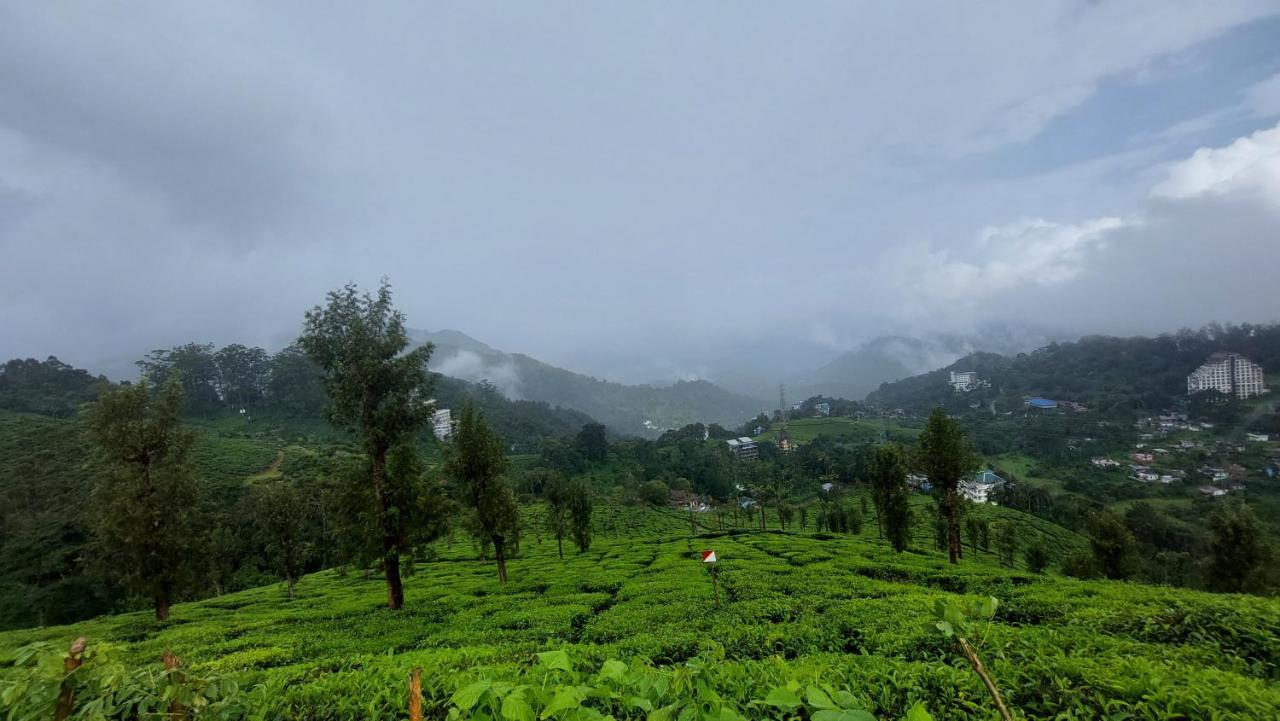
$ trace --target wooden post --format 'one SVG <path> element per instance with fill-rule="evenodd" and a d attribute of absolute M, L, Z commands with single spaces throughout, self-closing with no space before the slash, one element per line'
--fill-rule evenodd
<path fill-rule="evenodd" d="M 179 690 L 184 682 L 184 676 L 180 669 L 182 662 L 167 648 L 162 655 L 162 659 L 165 671 L 175 688 L 175 698 L 170 702 L 169 713 L 170 718 L 182 721 L 188 719 L 187 710 L 178 697 Z"/>
<path fill-rule="evenodd" d="M 711 573 L 713 584 L 713 590 L 715 598 L 716 607 L 720 608 L 720 601 L 718 593 L 718 586 L 717 579 L 718 573 L 717 571 L 718 567 L 716 564 L 712 564 Z"/>
<path fill-rule="evenodd" d="M 70 646 L 68 655 L 64 662 L 64 676 L 61 682 L 59 695 L 56 702 L 54 717 L 54 721 L 64 721 L 71 716 L 74 709 L 74 687 L 71 682 L 71 676 L 83 663 L 83 655 L 86 645 L 86 637 L 78 637 Z"/>
<path fill-rule="evenodd" d="M 412 670 L 410 677 L 409 713 L 410 721 L 422 721 L 423 717 L 422 712 L 422 703 L 421 684 L 420 677 L 422 670 L 421 668 L 416 668 Z"/>

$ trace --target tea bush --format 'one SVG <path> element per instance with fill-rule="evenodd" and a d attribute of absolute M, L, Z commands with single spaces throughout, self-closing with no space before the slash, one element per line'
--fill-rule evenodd
<path fill-rule="evenodd" d="M 977 649 L 1016 717 L 1067 719 L 1262 719 L 1280 714 L 1280 604 L 1275 599 L 1066 578 L 1001 568 L 990 553 L 953 566 L 928 549 L 898 554 L 876 539 L 873 521 L 859 535 L 703 530 L 691 540 L 686 515 L 601 505 L 591 551 L 557 559 L 554 541 L 534 535 L 538 511 L 525 515 L 530 531 L 503 587 L 491 561 L 479 560 L 469 542 L 441 540 L 433 562 L 418 564 L 406 582 L 406 610 L 386 611 L 382 579 L 355 571 L 317 573 L 300 580 L 292 603 L 280 584 L 176 606 L 167 624 L 136 613 L 0 634 L 0 699 L 13 719 L 45 660 L 41 718 L 50 718 L 47 691 L 71 639 L 86 635 L 144 700 L 164 690 L 143 680 L 164 678 L 159 659 L 166 649 L 181 657 L 197 691 L 209 700 L 195 711 L 200 718 L 399 719 L 407 714 L 409 674 L 421 667 L 424 711 L 428 718 L 538 719 L 643 718 L 658 721 L 752 718 L 848 721 L 870 718 L 992 719 L 994 711 L 985 688 L 951 640 L 934 628 L 932 608 L 938 600 L 966 606 L 992 595 L 1002 600 Z M 708 571 L 696 555 L 705 546 L 718 552 L 721 607 L 715 607 Z M 86 685 L 83 702 L 101 696 L 103 687 Z M 96 674 L 92 657 L 83 668 L 86 680 Z"/>

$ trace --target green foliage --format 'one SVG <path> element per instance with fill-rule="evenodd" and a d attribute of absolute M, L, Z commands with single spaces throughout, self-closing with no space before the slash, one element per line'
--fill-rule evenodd
<path fill-rule="evenodd" d="M 198 488 L 189 456 L 195 436 L 182 427 L 183 388 L 174 378 L 153 398 L 149 383 L 143 382 L 104 393 L 88 414 L 87 425 L 102 471 L 94 496 L 95 525 L 104 562 L 131 591 L 153 600 L 157 619 L 167 619 L 171 602 L 191 583 L 198 540 L 196 533 Z"/>
<path fill-rule="evenodd" d="M 669 496 L 669 490 L 666 484 L 659 480 L 655 479 L 640 486 L 638 493 L 640 500 L 652 506 L 666 506 Z"/>
<path fill-rule="evenodd" d="M 585 459 L 589 462 L 596 462 L 606 460 L 608 453 L 608 444 L 605 426 L 598 423 L 590 423 L 583 425 L 577 436 L 577 443 L 580 451 Z"/>
<path fill-rule="evenodd" d="M 1214 511 L 1208 523 L 1212 532 L 1210 578 L 1211 588 L 1238 593 L 1259 588 L 1262 575 L 1271 556 L 1271 552 L 1264 539 L 1260 523 L 1250 507 L 1241 503 L 1234 503 Z"/>
<path fill-rule="evenodd" d="M 615 683 L 622 700 L 585 695 L 579 706 L 619 718 L 646 718 L 648 712 L 623 705 L 630 696 L 648 698 L 656 710 L 676 703 L 681 710 L 716 697 L 746 718 L 812 717 L 820 711 L 864 710 L 878 719 L 901 719 L 920 701 L 938 718 L 985 721 L 993 715 L 982 684 L 937 629 L 923 623 L 938 599 L 964 607 L 994 594 L 1003 601 L 980 635 L 992 671 L 1011 705 L 1030 718 L 1201 718 L 1211 710 L 1220 721 L 1272 718 L 1280 706 L 1280 606 L 1272 599 L 1096 581 L 1080 582 L 1000 567 L 988 557 L 949 567 L 944 556 L 926 551 L 897 554 L 868 527 L 861 536 L 732 531 L 698 541 L 719 553 L 722 610 L 715 611 L 705 568 L 691 556 L 683 513 L 602 504 L 594 514 L 596 536 L 589 552 L 558 557 L 553 543 L 525 543 L 505 586 L 492 583 L 492 565 L 477 561 L 468 543 L 434 542 L 438 560 L 419 563 L 405 585 L 413 602 L 399 614 L 386 611 L 381 578 L 325 571 L 304 576 L 292 602 L 276 587 L 257 588 L 174 607 L 172 624 L 158 625 L 141 614 L 111 615 L 76 625 L 0 633 L 0 680 L 26 673 L 11 664 L 17 649 L 42 640 L 63 648 L 77 635 L 116 645 L 115 657 L 129 668 L 154 670 L 161 651 L 172 648 L 195 677 L 231 680 L 251 696 L 252 713 L 271 719 L 397 719 L 405 716 L 407 678 L 414 667 L 423 668 L 424 707 L 429 718 L 446 718 L 454 695 L 476 683 L 554 689 Z M 803 702 L 791 710 L 763 703 L 776 688 L 787 689 Z M 537 718 L 556 695 L 539 696 L 530 689 L 523 697 Z M 506 692 L 494 707 L 481 694 L 471 709 L 501 714 Z M 615 679 L 621 664 L 649 691 Z M 810 686 L 819 688 L 840 708 L 828 710 Z M 1017 515 L 1003 509 L 977 509 L 996 518 Z M 530 509 L 527 526 L 546 522 Z M 587 713 L 566 709 L 554 718 Z M 842 704 L 841 690 L 857 701 Z"/>
<path fill-rule="evenodd" d="M 557 548 L 559 555 L 563 559 L 563 537 L 568 534 L 570 504 L 573 499 L 573 490 L 571 484 L 562 474 L 552 473 L 547 478 L 542 490 L 542 494 L 547 506 L 547 530 L 557 542 Z"/>
<path fill-rule="evenodd" d="M 382 563 L 388 589 L 388 606 L 394 610 L 404 605 L 400 570 L 401 556 L 416 531 L 412 522 L 414 516 L 404 506 L 414 494 L 407 490 L 412 468 L 400 473 L 400 480 L 387 468 L 388 454 L 394 447 L 410 454 L 414 436 L 426 425 L 435 409 L 427 401 L 432 382 L 426 368 L 433 348 L 428 344 L 410 350 L 404 315 L 393 307 L 390 287 L 384 280 L 376 295 L 361 292 L 353 283 L 329 293 L 326 304 L 308 311 L 299 345 L 323 373 L 323 383 L 331 404 L 326 411 L 332 424 L 353 429 L 368 457 L 367 478 L 375 499 L 374 516 L 382 548 Z"/>
<path fill-rule="evenodd" d="M 929 480 L 933 487 L 941 518 L 945 521 L 950 561 L 956 564 L 960 548 L 960 518 L 963 506 L 958 484 L 977 470 L 978 462 L 971 445 L 957 422 L 949 417 L 942 408 L 934 408 L 919 439 L 915 462 L 917 467 Z"/>
<path fill-rule="evenodd" d="M 879 528 L 897 552 L 905 551 L 909 543 L 911 522 L 910 491 L 906 483 L 907 467 L 907 457 L 901 446 L 877 446 L 873 453 L 868 471 Z"/>
<path fill-rule="evenodd" d="M 41 414 L 58 417 L 72 417 L 83 404 L 96 400 L 99 395 L 113 385 L 103 376 L 94 377 L 85 370 L 77 369 L 51 356 L 44 361 L 32 359 L 13 359 L 0 366 L 0 409 Z"/>
<path fill-rule="evenodd" d="M 1051 559 L 1047 549 L 1042 541 L 1037 541 L 1028 547 L 1024 553 L 1024 559 L 1029 570 L 1035 573 L 1043 573 L 1048 566 Z"/>
<path fill-rule="evenodd" d="M 469 510 L 467 528 L 482 548 L 493 547 L 500 582 L 505 583 L 507 579 L 505 562 L 508 552 L 514 553 L 518 550 L 520 535 L 519 511 L 514 495 L 502 474 L 506 471 L 508 462 L 499 440 L 472 405 L 468 403 L 463 409 L 446 464 L 446 471 L 458 485 L 461 503 Z"/>
<path fill-rule="evenodd" d="M 881 407 L 910 409 L 922 412 L 939 404 L 947 404 L 954 410 L 965 409 L 975 400 L 994 400 L 1001 409 L 1020 408 L 1023 396 L 1041 396 L 1054 399 L 1066 399 L 1085 404 L 1094 412 L 1125 414 L 1162 411 L 1186 393 L 1186 376 L 1215 351 L 1239 352 L 1260 363 L 1269 374 L 1280 370 L 1280 324 L 1245 324 L 1235 325 L 1212 324 L 1197 331 L 1184 330 L 1151 338 L 1088 336 L 1075 342 L 1053 343 L 1032 353 L 1009 358 L 989 353 L 976 353 L 939 370 L 884 385 L 867 399 Z M 947 382 L 950 371 L 975 371 L 993 384 L 991 390 L 957 395 Z"/>
<path fill-rule="evenodd" d="M 281 575 L 285 579 L 289 598 L 294 597 L 294 584 L 303 571 L 306 551 L 306 542 L 304 538 L 307 508 L 297 488 L 287 480 L 281 479 L 255 485 L 249 493 L 248 502 L 257 528 Z"/>
<path fill-rule="evenodd" d="M 1011 568 L 1014 564 L 1019 544 L 1018 530 L 1017 526 L 1011 523 L 1001 523 L 996 528 L 995 544 L 997 552 L 1003 564 Z"/>
<path fill-rule="evenodd" d="M 244 691 L 233 679 L 215 676 L 195 675 L 178 668 L 167 670 L 158 665 L 131 668 L 116 658 L 117 647 L 106 643 L 87 647 L 80 655 L 83 665 L 69 674 L 63 666 L 68 655 L 47 643 L 34 643 L 17 650 L 11 659 L 15 670 L 0 679 L 0 707 L 6 711 L 6 720 L 21 721 L 50 718 L 61 692 L 69 691 L 74 704 L 74 719 L 126 720 L 167 716 L 177 703 L 194 719 L 256 719 L 251 709 L 264 701 L 261 688 Z"/>
<path fill-rule="evenodd" d="M 1104 577 L 1112 579 L 1129 579 L 1136 573 L 1138 561 L 1134 537 L 1121 518 L 1111 512 L 1105 511 L 1094 516 L 1089 523 L 1090 546 L 1099 571 Z"/>
<path fill-rule="evenodd" d="M 583 483 L 575 483 L 572 487 L 569 502 L 570 528 L 573 540 L 580 553 L 588 551 L 591 547 L 593 502 L 589 491 Z"/>

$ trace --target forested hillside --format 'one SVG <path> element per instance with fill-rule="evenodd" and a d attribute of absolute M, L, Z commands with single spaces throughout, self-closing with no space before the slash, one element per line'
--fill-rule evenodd
<path fill-rule="evenodd" d="M 349 437 L 330 428 L 322 415 L 327 398 L 309 361 L 294 348 L 273 355 L 236 345 L 216 351 L 208 346 L 190 345 L 149 354 L 145 369 L 155 381 L 175 370 L 181 372 L 189 403 L 188 422 L 199 430 L 193 454 L 204 522 L 198 532 L 208 539 L 208 552 L 191 563 L 201 589 L 222 591 L 250 587 L 272 578 L 264 544 L 255 534 L 253 482 L 284 477 L 306 489 L 317 508 L 302 566 L 315 570 L 331 564 L 336 545 L 323 510 L 351 502 L 337 490 L 338 480 L 354 457 Z M 92 545 L 91 496 L 101 470 L 93 467 L 93 454 L 78 412 L 113 384 L 51 358 L 45 361 L 15 360 L 0 367 L 0 628 L 69 621 L 123 608 L 129 599 L 96 557 Z M 484 412 L 511 453 L 535 453 L 558 437 L 571 437 L 593 419 L 577 412 L 530 401 L 510 401 L 491 388 L 445 377 L 435 378 L 436 399 L 442 407 L 459 408 L 469 400 Z M 420 440 L 429 454 L 439 457 L 429 433 Z"/>
<path fill-rule="evenodd" d="M 995 401 L 998 410 L 1020 409 L 1024 395 L 1078 402 L 1101 413 L 1157 412 L 1186 396 L 1186 377 L 1216 351 L 1237 352 L 1262 365 L 1266 373 L 1280 373 L 1280 325 L 1211 325 L 1196 331 L 1187 330 L 1159 336 L 1123 338 L 1091 335 L 1076 342 L 1054 343 L 1030 353 L 1009 357 L 986 353 L 973 354 L 939 370 L 884 385 L 868 396 L 868 401 L 886 408 L 902 408 L 922 411 L 936 405 L 958 406 Z M 950 371 L 974 371 L 992 387 L 967 394 L 956 394 L 948 383 Z"/>
<path fill-rule="evenodd" d="M 509 397 L 539 401 L 576 410 L 600 421 L 617 433 L 654 437 L 663 430 L 698 422 L 734 425 L 768 407 L 767 403 L 730 392 L 707 381 L 682 381 L 669 385 L 629 385 L 602 380 L 556 367 L 522 354 L 499 351 L 454 330 L 436 333 L 418 332 L 415 336 L 419 341 L 432 342 L 436 347 L 431 367 L 438 372 L 476 382 L 488 380 Z"/>

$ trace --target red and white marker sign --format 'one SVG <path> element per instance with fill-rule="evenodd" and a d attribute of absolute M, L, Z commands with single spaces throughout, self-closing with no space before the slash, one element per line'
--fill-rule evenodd
<path fill-rule="evenodd" d="M 716 563 L 717 559 L 716 552 L 713 550 L 701 550 L 702 561 L 705 563 Z"/>

